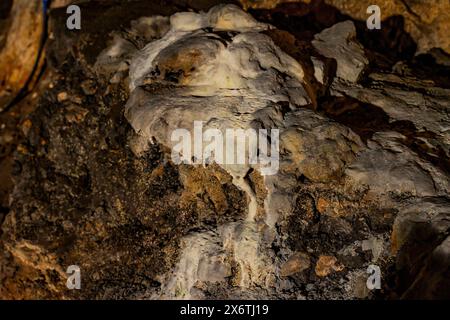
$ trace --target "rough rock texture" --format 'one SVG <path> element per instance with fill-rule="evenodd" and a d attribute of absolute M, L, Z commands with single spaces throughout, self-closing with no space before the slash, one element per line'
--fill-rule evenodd
<path fill-rule="evenodd" d="M 253 8 L 256 9 L 272 9 L 278 6 L 287 5 L 294 3 L 299 3 L 313 6 L 318 2 L 322 2 L 335 7 L 345 14 L 350 16 L 355 19 L 365 21 L 369 15 L 365 12 L 369 6 L 375 4 L 380 7 L 382 20 L 388 19 L 393 16 L 402 16 L 404 19 L 405 30 L 416 40 L 420 54 L 434 48 L 441 48 L 450 54 L 450 40 L 446 31 L 449 29 L 450 5 L 449 1 L 445 0 L 419 1 L 421 0 L 388 0 L 375 2 L 368 0 L 359 1 L 349 0 L 327 0 L 323 1 L 299 0 L 240 0 L 245 9 Z"/>
<path fill-rule="evenodd" d="M 0 93 L 0 110 L 2 110 L 18 95 L 20 90 L 26 85 L 31 86 L 36 79 L 30 79 L 41 45 L 41 39 L 43 32 L 43 24 L 42 5 L 41 1 L 15 1 L 5 0 L 0 6 Z"/>
<path fill-rule="evenodd" d="M 355 39 L 356 35 L 355 25 L 350 21 L 349 21 L 339 23 L 328 29 L 323 30 L 323 31 L 315 36 L 315 39 L 312 43 L 319 53 L 326 57 L 336 59 L 337 65 L 336 76 L 344 81 L 353 82 L 357 82 L 365 68 L 369 63 L 368 59 L 364 56 L 364 50 Z"/>
<path fill-rule="evenodd" d="M 2 173 L 11 180 L 4 189 L 1 215 L 0 298 L 134 299 L 177 298 L 214 299 L 347 299 L 450 298 L 449 200 L 450 167 L 448 57 L 434 54 L 413 56 L 411 39 L 396 22 L 377 44 L 362 31 L 360 23 L 329 9 L 334 17 L 325 23 L 317 12 L 294 11 L 280 19 L 280 8 L 256 12 L 254 17 L 233 5 L 214 6 L 216 1 L 196 3 L 177 1 L 169 6 L 164 2 L 131 1 L 120 4 L 106 0 L 101 3 L 79 2 L 86 18 L 81 32 L 67 32 L 59 26 L 65 23 L 65 7 L 50 11 L 50 38 L 46 48 L 48 66 L 36 92 L 41 96 L 38 103 L 30 97 L 0 118 L 6 122 L 13 112 L 30 113 L 1 131 L 0 142 L 11 150 L 2 157 Z M 223 163 L 175 164 L 171 156 L 171 133 L 178 128 L 192 130 L 193 121 L 204 121 L 205 128 L 279 129 L 279 164 L 277 173 L 265 176 L 261 166 L 246 163 L 231 167 Z M 82 271 L 82 290 L 66 289 L 66 268 L 75 263 Z M 368 265 L 379 265 L 382 273 L 382 289 L 369 291 L 366 286 Z M 14 124 L 20 128 L 20 136 L 11 138 Z M 392 35 L 402 43 L 392 44 Z"/>

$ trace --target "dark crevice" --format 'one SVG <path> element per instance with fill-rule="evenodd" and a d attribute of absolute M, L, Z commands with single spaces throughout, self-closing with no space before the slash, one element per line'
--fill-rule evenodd
<path fill-rule="evenodd" d="M 414 76 L 418 78 L 423 80 L 432 79 L 435 85 L 442 88 L 446 88 L 450 89 L 450 63 L 447 65 L 440 64 L 435 57 L 431 54 L 421 54 L 414 57 L 408 66 L 414 71 Z M 447 63 L 450 62 L 450 56 L 441 49 L 434 49 L 429 52 L 435 53 L 441 56 L 446 59 Z"/>
<path fill-rule="evenodd" d="M 348 97 L 334 97 L 330 96 L 323 98 L 320 102 L 320 111 L 330 118 L 352 129 L 366 143 L 376 132 L 389 131 L 397 132 L 405 136 L 405 140 L 400 141 L 406 146 L 416 153 L 422 160 L 429 162 L 441 169 L 445 173 L 450 174 L 450 160 L 447 156 L 444 149 L 440 145 L 435 144 L 432 149 L 420 139 L 423 138 L 433 141 L 437 138 L 436 134 L 427 130 L 418 130 L 412 122 L 403 120 L 397 121 L 391 121 L 390 117 L 379 107 Z"/>

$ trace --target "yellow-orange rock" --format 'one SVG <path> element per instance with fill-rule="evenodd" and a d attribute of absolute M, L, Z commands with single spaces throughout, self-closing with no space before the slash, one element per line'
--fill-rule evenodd
<path fill-rule="evenodd" d="M 310 260 L 309 256 L 305 253 L 301 252 L 295 252 L 283 265 L 281 268 L 280 272 L 281 276 L 289 276 L 303 271 L 309 268 L 310 268 Z"/>
<path fill-rule="evenodd" d="M 327 276 L 334 271 L 338 272 L 343 270 L 344 266 L 340 264 L 334 256 L 333 256 L 324 255 L 320 256 L 316 264 L 315 271 L 316 275 L 320 277 L 324 277 Z"/>

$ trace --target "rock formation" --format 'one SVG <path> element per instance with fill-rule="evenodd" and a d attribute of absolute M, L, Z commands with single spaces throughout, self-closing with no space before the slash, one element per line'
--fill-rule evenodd
<path fill-rule="evenodd" d="M 329 5 L 337 8 L 344 14 L 348 15 L 355 19 L 365 21 L 368 17 L 367 8 L 374 4 L 378 5 L 381 11 L 381 15 L 383 20 L 389 19 L 390 17 L 399 16 L 403 17 L 405 29 L 416 41 L 420 52 L 426 52 L 431 49 L 436 48 L 441 48 L 450 54 L 450 40 L 446 33 L 449 27 L 450 10 L 450 3 L 445 0 L 422 1 L 412 0 L 388 0 L 375 2 L 367 0 L 360 1 L 348 0 L 239 0 L 245 9 L 273 9 L 277 7 L 287 6 L 298 3 L 312 7 L 323 4 Z"/>
<path fill-rule="evenodd" d="M 234 4 L 219 4 L 215 1 L 174 1 L 172 6 L 137 0 L 119 3 L 106 0 L 101 4 L 82 0 L 83 30 L 72 32 L 64 31 L 66 1 L 55 2 L 49 14 L 49 35 L 45 49 L 47 65 L 32 92 L 0 117 L 7 125 L 0 134 L 2 146 L 9 145 L 11 150 L 2 155 L 2 171 L 11 182 L 5 186 L 1 213 L 0 298 L 101 299 L 350 299 L 449 298 L 450 118 L 449 58 L 441 51 L 424 52 L 434 46 L 449 50 L 445 40 L 438 36 L 427 43 L 420 39 L 428 29 L 419 24 L 415 32 L 407 22 L 406 31 L 394 23 L 374 41 L 350 8 L 330 2 L 326 4 L 332 18 L 324 23 L 314 12 L 316 4 L 304 0 L 290 16 L 277 1 L 252 2 L 251 14 Z M 221 163 L 216 152 L 208 161 L 175 163 L 173 132 L 180 128 L 195 136 L 195 123 L 201 122 L 203 129 L 225 136 L 227 128 L 265 132 L 272 142 L 278 141 L 279 160 L 276 171 L 268 173 L 263 163 Z M 82 273 L 82 290 L 68 290 L 66 268 L 78 264 Z M 368 266 L 379 266 L 382 277 L 380 290 L 367 290 Z M 414 6 L 402 1 L 406 19 L 417 19 Z M 6 140 L 7 134 L 20 129 L 17 138 Z M 258 144 L 258 156 L 268 153 Z M 0 46 L 0 56 L 10 49 Z M 280 136 L 269 136 L 274 129 Z"/>

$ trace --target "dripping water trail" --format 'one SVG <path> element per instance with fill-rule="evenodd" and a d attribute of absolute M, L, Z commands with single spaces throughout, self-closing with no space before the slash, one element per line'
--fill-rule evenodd
<path fill-rule="evenodd" d="M 257 211 L 257 200 L 255 192 L 248 181 L 249 180 L 245 177 L 233 176 L 233 184 L 246 193 L 249 199 L 248 208 L 248 212 L 247 216 L 246 221 L 250 222 L 254 222 L 255 220 L 256 215 Z"/>

